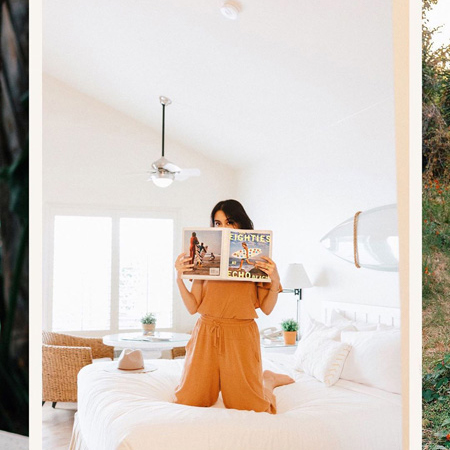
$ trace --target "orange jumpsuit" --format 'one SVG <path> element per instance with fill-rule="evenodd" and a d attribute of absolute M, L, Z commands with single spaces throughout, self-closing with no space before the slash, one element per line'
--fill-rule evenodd
<path fill-rule="evenodd" d="M 275 397 L 272 392 L 263 386 L 259 331 L 254 318 L 258 317 L 255 310 L 266 297 L 271 283 L 238 282 L 232 281 L 203 281 L 201 300 L 197 310 L 201 315 L 196 324 L 186 348 L 186 358 L 181 381 L 175 392 L 177 403 L 193 406 L 209 407 L 215 403 L 221 390 L 225 407 L 260 412 L 276 413 Z"/>

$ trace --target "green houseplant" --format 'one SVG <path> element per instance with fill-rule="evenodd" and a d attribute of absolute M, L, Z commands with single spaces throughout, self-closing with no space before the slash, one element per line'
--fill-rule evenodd
<path fill-rule="evenodd" d="M 145 334 L 151 333 L 155 331 L 156 318 L 154 314 L 152 313 L 147 313 L 140 319 L 144 333 Z"/>
<path fill-rule="evenodd" d="M 286 345 L 295 345 L 296 340 L 297 336 L 298 326 L 298 322 L 293 319 L 285 319 L 281 324 L 283 331 L 284 340 Z"/>

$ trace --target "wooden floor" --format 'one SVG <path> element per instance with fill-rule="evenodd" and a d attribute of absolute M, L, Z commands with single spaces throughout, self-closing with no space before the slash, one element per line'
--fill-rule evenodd
<path fill-rule="evenodd" d="M 74 415 L 76 411 L 77 405 L 76 403 L 57 403 L 56 408 L 53 410 L 51 403 L 48 402 L 44 404 L 42 414 L 42 450 L 67 450 L 69 445 L 71 436 L 74 419 Z"/>

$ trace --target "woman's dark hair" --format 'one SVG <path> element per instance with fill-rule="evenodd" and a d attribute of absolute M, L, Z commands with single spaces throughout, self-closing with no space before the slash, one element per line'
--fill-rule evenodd
<path fill-rule="evenodd" d="M 211 226 L 214 227 L 214 220 L 215 214 L 219 211 L 223 211 L 225 215 L 228 219 L 232 220 L 237 223 L 240 229 L 254 229 L 253 223 L 247 214 L 240 202 L 236 200 L 230 199 L 223 201 L 219 202 L 213 209 L 211 213 Z"/>

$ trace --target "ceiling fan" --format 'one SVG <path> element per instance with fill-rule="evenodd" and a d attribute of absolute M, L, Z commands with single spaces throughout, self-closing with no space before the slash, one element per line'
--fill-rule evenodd
<path fill-rule="evenodd" d="M 168 98 L 160 95 L 159 99 L 162 106 L 162 157 L 152 163 L 152 170 L 149 171 L 150 175 L 149 181 L 153 181 L 156 186 L 161 187 L 168 187 L 174 180 L 178 181 L 182 181 L 193 176 L 200 176 L 200 169 L 182 169 L 166 159 L 164 155 L 165 122 L 165 107 L 171 104 L 173 102 Z"/>

